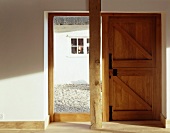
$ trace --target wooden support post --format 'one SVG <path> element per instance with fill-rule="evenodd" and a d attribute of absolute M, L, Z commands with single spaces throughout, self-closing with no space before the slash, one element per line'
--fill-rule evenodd
<path fill-rule="evenodd" d="M 90 16 L 89 14 L 90 20 L 90 51 L 89 55 L 90 73 L 90 106 L 91 124 L 91 129 L 95 129 L 103 127 L 102 126 L 102 112 L 101 97 L 101 93 L 100 74 L 100 18 L 101 4 L 101 0 L 89 0 L 89 6 Z"/>
<path fill-rule="evenodd" d="M 48 102 L 49 106 L 48 104 L 49 107 L 48 108 L 49 112 L 48 110 L 50 117 L 50 122 L 53 122 L 54 108 L 54 83 L 53 85 L 54 81 L 54 77 L 53 79 L 54 75 L 53 76 L 54 71 L 53 69 L 54 65 L 53 54 L 54 54 L 53 47 L 53 16 L 54 18 L 53 14 L 49 14 L 48 19 L 48 89 L 49 87 L 48 92 L 48 98 L 49 96 Z"/>
<path fill-rule="evenodd" d="M 108 122 L 109 120 L 109 68 L 108 70 L 109 66 L 109 57 L 108 40 L 108 18 L 110 17 L 106 16 L 102 16 L 102 99 L 103 115 L 103 122 Z"/>

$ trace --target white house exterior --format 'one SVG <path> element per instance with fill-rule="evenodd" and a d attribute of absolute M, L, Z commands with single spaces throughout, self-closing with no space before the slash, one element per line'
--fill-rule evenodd
<path fill-rule="evenodd" d="M 87 29 L 88 30 L 83 30 L 75 31 L 73 30 L 69 32 L 55 32 L 54 37 L 54 78 L 55 84 L 89 84 L 89 56 L 88 52 L 89 48 L 89 30 Z M 81 48 L 82 48 L 82 52 L 78 50 Z"/>

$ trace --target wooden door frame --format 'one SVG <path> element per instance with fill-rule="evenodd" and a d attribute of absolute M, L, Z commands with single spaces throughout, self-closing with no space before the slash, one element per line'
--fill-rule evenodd
<path fill-rule="evenodd" d="M 160 99 L 160 103 L 158 104 L 158 108 L 159 108 L 155 114 L 155 115 L 161 112 L 161 106 L 162 102 L 161 95 L 162 88 L 161 84 L 162 84 L 161 80 L 159 80 L 157 79 L 162 79 L 161 73 L 163 72 L 161 71 L 162 65 L 162 58 L 161 60 L 162 55 L 161 50 L 162 50 L 161 37 L 161 14 L 155 13 L 101 13 L 102 19 L 102 100 L 103 122 L 105 122 L 109 121 L 109 71 L 108 48 L 108 24 L 108 17 L 111 16 L 127 16 L 131 15 L 144 16 L 149 16 L 154 15 L 156 18 L 156 26 L 157 24 L 156 33 L 156 43 L 158 43 L 159 44 L 157 48 L 156 49 L 156 53 L 160 53 L 157 55 L 159 55 L 156 61 L 156 64 L 158 67 L 156 71 L 156 74 L 159 76 L 156 76 L 156 78 L 159 82 L 156 83 L 159 85 L 157 85 L 159 92 L 156 93 L 156 96 Z M 54 64 L 53 58 L 54 60 L 53 53 L 54 55 L 53 46 L 53 21 L 52 21 L 54 16 L 89 16 L 89 13 L 49 13 L 48 16 L 48 110 L 50 117 L 50 122 L 53 122 L 54 120 L 55 115 L 54 114 L 54 97 L 53 90 L 54 92 L 54 87 L 53 83 L 54 81 L 53 76 L 54 78 L 53 72 L 54 72 L 53 68 Z M 157 118 L 158 120 L 160 119 L 158 118 Z"/>
<path fill-rule="evenodd" d="M 107 14 L 103 15 L 102 20 L 102 31 L 103 29 L 102 36 L 102 90 L 103 94 L 102 95 L 103 113 L 103 121 L 109 121 L 109 59 L 109 55 L 108 36 L 108 21 L 109 16 L 154 16 L 156 19 L 156 40 L 155 40 L 157 44 L 156 51 L 157 58 L 156 59 L 156 67 L 157 65 L 156 71 L 156 75 L 155 80 L 157 81 L 155 86 L 158 88 L 156 88 L 157 92 L 153 92 L 154 99 L 158 99 L 161 101 L 156 105 L 155 103 L 153 104 L 157 106 L 152 108 L 154 108 L 153 116 L 154 115 L 155 120 L 160 120 L 160 113 L 162 113 L 162 101 L 161 97 L 162 89 L 162 74 L 161 76 L 162 70 L 162 52 L 161 33 L 161 14 L 157 13 L 114 13 L 110 14 Z M 156 108 L 158 109 L 155 109 Z"/>
<path fill-rule="evenodd" d="M 54 113 L 54 59 L 53 38 L 53 20 L 54 16 L 89 16 L 90 19 L 90 13 L 48 13 L 48 110 L 50 118 L 50 122 L 58 121 L 62 121 L 62 120 L 57 117 L 63 117 L 63 121 L 67 121 L 68 121 L 70 117 L 71 119 L 73 118 L 74 121 L 80 121 L 79 117 L 80 118 L 85 120 L 81 120 L 83 121 L 89 121 L 91 120 L 93 127 L 90 128 L 94 128 L 101 127 L 101 122 L 97 122 L 96 116 L 100 118 L 98 119 L 102 119 L 102 112 L 100 116 L 95 113 L 96 115 L 89 113 L 92 115 L 88 116 L 87 114 L 82 114 L 79 116 L 78 120 L 76 119 L 77 115 L 75 114 L 72 115 L 72 116 L 68 113 L 69 114 L 58 114 Z M 94 17 L 95 18 L 97 17 L 93 14 L 97 11 L 92 11 L 93 13 L 91 13 L 93 20 L 93 22 L 92 22 L 94 27 L 96 26 L 96 21 L 94 21 Z M 100 33 L 98 30 L 94 30 L 95 28 L 91 27 L 93 28 L 93 33 L 91 34 L 99 34 L 100 37 Z M 92 57 L 94 62 L 97 63 L 98 63 L 94 57 L 92 53 L 91 56 Z M 100 50 L 93 49 L 93 51 L 97 51 L 98 53 L 97 57 L 100 53 Z M 101 42 L 97 40 L 94 40 L 97 38 L 95 37 L 94 37 L 95 39 L 93 39 L 95 43 L 92 44 L 96 44 L 96 42 L 95 41 Z M 92 69 L 95 69 L 93 68 L 89 70 L 92 71 L 90 72 L 94 71 L 95 74 L 96 72 L 97 71 Z M 95 3 L 91 3 L 92 6 L 96 6 Z M 89 81 L 91 82 L 93 80 L 93 82 L 95 78 L 93 78 Z M 97 12 L 96 14 L 100 15 L 101 17 L 101 14 Z M 99 88 L 99 83 L 97 86 L 101 91 L 101 88 Z M 95 105 L 97 107 L 101 108 L 101 106 L 97 105 L 98 106 Z M 93 92 L 94 90 L 93 95 L 96 91 L 94 88 Z M 101 112 L 102 109 L 99 111 L 96 112 Z M 98 67 L 98 71 L 100 71 Z M 94 9 L 93 7 L 90 8 Z M 93 74 L 92 74 L 93 76 L 95 75 Z M 89 105 L 92 106 L 94 106 L 93 105 Z M 90 27 L 89 30 L 90 32 Z M 91 35 L 90 37 L 92 38 Z M 90 67 L 90 62 L 89 65 Z M 94 2 L 93 0 L 92 2 Z M 97 4 L 99 4 L 98 2 Z M 98 47 L 100 47 L 99 45 Z M 98 79 L 100 79 L 99 77 Z M 90 91 L 91 92 L 91 88 Z M 95 109 L 94 110 L 95 112 Z"/>
<path fill-rule="evenodd" d="M 61 117 L 64 115 L 60 114 L 55 114 L 54 109 L 54 52 L 53 45 L 54 47 L 53 36 L 53 20 L 54 16 L 89 16 L 89 13 L 48 13 L 48 110 L 50 118 L 50 122 L 59 121 L 61 120 L 57 117 Z M 75 114 L 72 116 L 68 113 L 64 116 L 63 120 L 68 121 L 69 118 L 73 118 L 76 122 L 77 115 Z M 81 114 L 81 116 L 78 116 L 87 121 L 89 121 L 90 120 L 88 115 L 86 114 Z"/>

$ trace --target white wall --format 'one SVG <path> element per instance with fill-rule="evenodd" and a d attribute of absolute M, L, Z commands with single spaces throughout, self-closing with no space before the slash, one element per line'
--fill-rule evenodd
<path fill-rule="evenodd" d="M 47 78 L 44 78 L 47 73 L 47 65 L 44 66 L 44 62 L 47 64 L 47 58 L 44 58 L 44 54 L 47 55 L 47 50 L 48 49 L 44 49 L 44 42 L 45 44 L 45 48 L 47 48 L 47 28 L 44 29 L 44 11 L 49 11 L 58 10 L 62 11 L 66 10 L 71 11 L 77 10 L 78 11 L 83 11 L 86 9 L 87 1 L 71 0 L 69 1 L 65 0 L 59 1 L 61 0 L 31 0 L 27 1 L 19 0 L 0 0 L 0 114 L 3 113 L 4 115 L 4 119 L 0 121 L 36 121 L 45 120 L 48 114 L 47 111 L 48 110 L 47 105 L 48 98 L 47 95 Z M 77 7 L 72 3 L 76 3 Z M 45 29 L 46 33 L 43 33 Z M 46 39 L 43 39 L 45 35 Z"/>
<path fill-rule="evenodd" d="M 86 39 L 89 38 L 89 30 L 79 30 L 81 31 L 64 32 L 60 33 L 56 32 L 54 36 L 54 71 L 55 75 L 54 76 L 54 80 L 55 84 L 88 84 L 89 82 L 89 54 L 71 54 L 71 38 L 82 38 Z M 85 48 L 84 50 L 86 50 Z M 84 44 L 85 46 L 85 43 Z"/>
<path fill-rule="evenodd" d="M 44 78 L 44 75 L 48 72 L 44 70 L 44 63 L 47 63 L 47 58 L 43 58 L 45 53 L 47 54 L 47 49 L 44 50 L 44 43 L 46 49 L 47 43 L 47 41 L 44 41 L 44 37 L 47 38 L 47 34 L 43 33 L 48 31 L 44 27 L 44 11 L 84 11 L 88 10 L 88 2 L 85 0 L 30 0 L 0 0 L 0 114 L 2 113 L 6 114 L 3 121 L 31 120 L 44 120 L 47 115 L 47 85 L 45 85 L 47 78 Z M 102 0 L 102 11 L 117 12 L 165 12 L 165 21 L 166 27 L 163 34 L 165 35 L 163 42 L 165 42 L 167 55 L 166 61 L 168 63 L 163 65 L 164 69 L 166 64 L 167 75 L 163 75 L 164 81 L 167 81 L 165 86 L 167 87 L 162 89 L 167 91 L 166 98 L 163 97 L 163 114 L 170 120 L 170 85 L 168 81 L 170 81 L 170 37 L 170 1 L 168 0 Z M 167 102 L 165 101 L 167 98 Z"/>

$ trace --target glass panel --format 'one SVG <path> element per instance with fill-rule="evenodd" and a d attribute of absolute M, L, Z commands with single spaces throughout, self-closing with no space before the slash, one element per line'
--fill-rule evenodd
<path fill-rule="evenodd" d="M 71 46 L 77 46 L 77 39 L 76 38 L 72 38 L 71 41 Z"/>
<path fill-rule="evenodd" d="M 87 38 L 87 54 L 89 54 L 89 46 L 90 40 L 91 39 Z"/>
<path fill-rule="evenodd" d="M 82 37 L 81 39 L 78 39 L 78 46 L 84 46 Z"/>
<path fill-rule="evenodd" d="M 90 38 L 87 38 L 87 42 L 88 44 L 90 40 L 88 39 Z"/>
<path fill-rule="evenodd" d="M 89 54 L 89 47 L 87 47 L 87 54 Z"/>
<path fill-rule="evenodd" d="M 78 49 L 78 54 L 84 54 L 84 51 L 82 46 L 79 46 Z"/>
<path fill-rule="evenodd" d="M 79 40 L 78 38 L 78 54 L 83 54 L 84 53 L 83 48 L 84 45 L 83 40 L 81 37 Z"/>
<path fill-rule="evenodd" d="M 77 54 L 77 47 L 72 47 L 71 50 L 72 55 L 73 54 Z"/>

